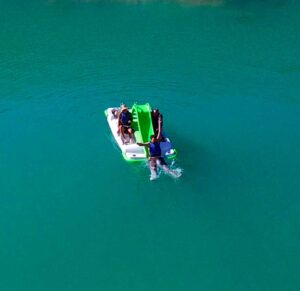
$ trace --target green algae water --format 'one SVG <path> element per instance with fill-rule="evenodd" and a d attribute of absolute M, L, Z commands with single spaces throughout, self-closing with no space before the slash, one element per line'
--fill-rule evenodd
<path fill-rule="evenodd" d="M 141 3 L 98 1 L 67 1 L 0 1 L 0 289 L 4 291 L 101 290 L 273 290 L 299 290 L 300 229 L 300 60 L 300 5 L 297 1 L 215 1 L 213 6 L 179 2 L 149 2 Z M 164 126 L 179 152 L 176 164 L 183 169 L 183 176 L 178 181 L 162 174 L 156 182 L 150 182 L 148 168 L 144 165 L 127 164 L 114 144 L 103 113 L 104 109 L 125 102 L 129 105 L 135 102 L 148 102 L 164 113 Z"/>

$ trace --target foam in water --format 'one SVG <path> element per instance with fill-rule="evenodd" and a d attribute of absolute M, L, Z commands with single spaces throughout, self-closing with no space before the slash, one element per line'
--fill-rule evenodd
<path fill-rule="evenodd" d="M 165 165 L 161 165 L 159 162 L 158 165 L 159 168 L 156 172 L 153 168 L 152 170 L 149 164 L 149 168 L 151 173 L 150 177 L 150 181 L 152 181 L 157 179 L 160 177 L 161 173 L 164 173 L 176 179 L 181 177 L 182 175 L 183 169 L 178 167 L 176 169 L 175 166 L 175 161 L 172 161 L 171 165 L 169 166 Z"/>

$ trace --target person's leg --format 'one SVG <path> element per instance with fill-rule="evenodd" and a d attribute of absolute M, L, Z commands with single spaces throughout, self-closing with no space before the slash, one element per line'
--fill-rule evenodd
<path fill-rule="evenodd" d="M 156 159 L 151 159 L 149 160 L 149 164 L 150 174 L 151 172 L 150 180 L 155 180 L 157 177 L 157 166 Z"/>
<path fill-rule="evenodd" d="M 164 159 L 165 158 L 160 157 L 157 162 L 158 166 L 163 169 L 164 172 L 176 178 L 180 177 L 181 175 L 181 174 L 175 171 L 170 169 Z"/>
<path fill-rule="evenodd" d="M 119 125 L 118 127 L 117 134 L 120 135 L 121 134 L 122 126 L 123 125 Z"/>
<path fill-rule="evenodd" d="M 130 138 L 131 143 L 135 143 L 134 130 L 132 128 L 128 128 L 128 131 Z"/>
<path fill-rule="evenodd" d="M 131 142 L 131 138 L 130 127 L 124 125 L 123 128 L 124 143 L 126 143 L 127 144 Z"/>
<path fill-rule="evenodd" d="M 122 124 L 120 127 L 121 139 L 123 143 L 124 144 L 126 140 L 125 135 L 125 128 Z"/>

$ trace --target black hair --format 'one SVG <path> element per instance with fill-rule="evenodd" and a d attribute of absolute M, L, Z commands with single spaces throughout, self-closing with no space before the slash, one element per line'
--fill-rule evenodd
<path fill-rule="evenodd" d="M 153 133 L 150 137 L 151 139 L 156 137 Z"/>

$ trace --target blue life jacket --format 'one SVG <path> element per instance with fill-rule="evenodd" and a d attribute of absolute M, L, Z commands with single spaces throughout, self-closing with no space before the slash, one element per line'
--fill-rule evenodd
<path fill-rule="evenodd" d="M 130 113 L 128 112 L 121 112 L 120 115 L 120 120 L 122 125 L 129 125 L 130 115 Z"/>
<path fill-rule="evenodd" d="M 153 144 L 151 141 L 149 147 L 150 157 L 160 157 L 161 155 L 161 150 L 159 142 L 154 142 Z"/>

